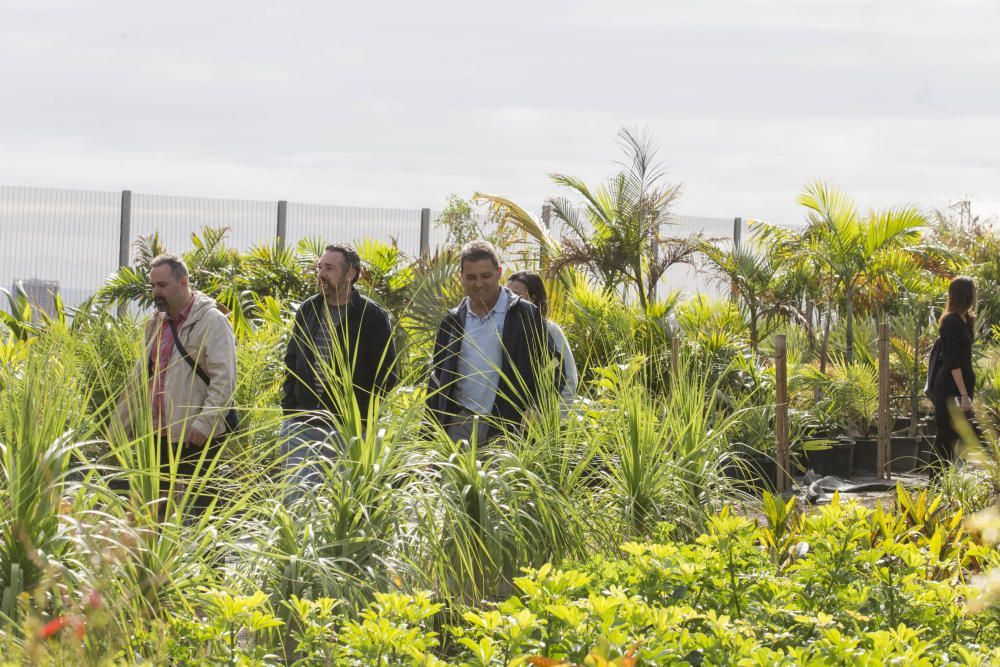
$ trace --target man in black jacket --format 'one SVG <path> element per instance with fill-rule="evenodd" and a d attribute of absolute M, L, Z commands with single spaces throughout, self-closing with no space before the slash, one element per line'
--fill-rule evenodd
<path fill-rule="evenodd" d="M 319 261 L 317 281 L 319 293 L 302 303 L 297 312 L 284 360 L 286 372 L 281 403 L 286 419 L 282 427 L 282 452 L 297 490 L 303 482 L 315 480 L 315 467 L 309 467 L 308 459 L 333 454 L 333 450 L 342 446 L 340 433 L 359 434 L 365 428 L 372 397 L 386 393 L 396 384 L 395 364 L 396 356 L 388 314 L 378 305 L 361 295 L 354 286 L 360 275 L 361 265 L 359 255 L 349 246 L 329 245 Z"/>
<path fill-rule="evenodd" d="M 500 285 L 502 270 L 495 249 L 486 241 L 472 241 L 461 250 L 461 276 L 466 298 L 445 316 L 439 328 L 434 349 L 427 402 L 431 413 L 454 441 L 472 439 L 475 418 L 479 416 L 479 429 L 476 435 L 480 442 L 498 435 L 502 428 L 521 425 L 526 412 L 537 405 L 542 381 L 557 384 L 557 371 L 548 376 L 551 360 L 555 353 L 549 341 L 545 323 L 537 307 Z"/>

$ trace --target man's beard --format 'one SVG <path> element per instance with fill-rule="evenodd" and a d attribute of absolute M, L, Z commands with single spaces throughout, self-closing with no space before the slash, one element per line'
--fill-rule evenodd
<path fill-rule="evenodd" d="M 161 312 L 166 312 L 168 308 L 167 303 L 165 299 L 161 297 L 154 297 L 154 304 L 157 310 Z"/>
<path fill-rule="evenodd" d="M 318 280 L 318 285 L 320 293 L 326 298 L 333 298 L 339 296 L 340 289 L 339 291 L 336 286 L 322 280 Z"/>

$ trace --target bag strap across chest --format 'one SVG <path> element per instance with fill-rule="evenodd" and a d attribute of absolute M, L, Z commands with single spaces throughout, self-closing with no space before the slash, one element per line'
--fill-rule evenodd
<path fill-rule="evenodd" d="M 205 384 L 210 386 L 211 382 L 211 378 L 204 369 L 202 369 L 188 353 L 182 343 L 179 337 L 177 329 L 172 319 L 167 320 L 173 336 L 175 346 L 180 355 L 185 361 L 195 372 L 198 376 Z"/>

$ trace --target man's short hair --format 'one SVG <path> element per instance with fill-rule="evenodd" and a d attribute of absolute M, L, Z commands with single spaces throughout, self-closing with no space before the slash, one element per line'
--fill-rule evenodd
<path fill-rule="evenodd" d="M 170 267 L 173 278 L 178 281 L 184 278 L 188 277 L 189 273 L 185 263 L 179 256 L 167 253 L 156 256 L 150 263 L 150 270 L 162 266 L 166 266 Z"/>
<path fill-rule="evenodd" d="M 493 245 L 487 241 L 483 240 L 474 240 L 467 243 L 461 248 L 460 255 L 460 268 L 463 269 L 466 262 L 472 262 L 484 260 L 490 260 L 496 269 L 500 267 L 499 257 Z"/>
<path fill-rule="evenodd" d="M 337 244 L 332 244 L 325 247 L 324 252 L 336 252 L 340 253 L 344 256 L 348 269 L 355 269 L 355 275 L 352 280 L 352 287 L 360 277 L 362 268 L 359 254 L 351 247 L 347 245 Z"/>

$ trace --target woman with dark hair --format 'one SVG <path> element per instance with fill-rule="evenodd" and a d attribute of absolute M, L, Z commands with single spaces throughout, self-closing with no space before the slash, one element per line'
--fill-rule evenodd
<path fill-rule="evenodd" d="M 953 461 L 955 444 L 959 437 L 954 420 L 962 413 L 970 423 L 973 415 L 973 399 L 975 388 L 975 376 L 972 363 L 972 350 L 976 317 L 974 311 L 977 296 L 975 284 L 971 278 L 960 276 L 953 279 L 949 285 L 947 304 L 939 322 L 939 335 L 941 343 L 940 362 L 932 384 L 937 432 L 934 445 L 937 460 L 931 470 L 932 477 L 940 473 L 946 463 Z"/>
<path fill-rule="evenodd" d="M 548 319 L 548 299 L 544 284 L 538 273 L 527 271 L 518 271 L 509 276 L 507 286 L 512 292 L 536 305 L 546 320 L 549 338 L 556 350 L 560 352 L 563 362 L 565 378 L 565 382 L 561 391 L 562 403 L 562 413 L 566 414 L 576 395 L 578 387 L 578 373 L 573 355 L 564 332 L 556 323 Z"/>

